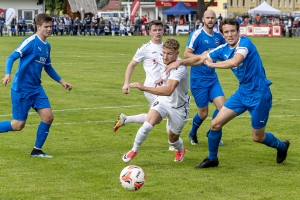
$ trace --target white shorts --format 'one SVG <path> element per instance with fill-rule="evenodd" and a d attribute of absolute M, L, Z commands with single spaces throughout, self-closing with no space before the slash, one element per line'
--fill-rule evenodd
<path fill-rule="evenodd" d="M 164 100 L 162 96 L 158 96 L 155 100 L 150 109 L 153 109 L 160 113 L 161 117 L 163 118 L 167 116 L 168 116 L 168 126 L 173 133 L 177 135 L 179 135 L 182 131 L 182 130 L 186 123 L 188 119 L 189 111 L 189 102 L 187 102 L 181 106 L 180 106 L 177 108 L 175 108 L 171 106 L 166 102 Z"/>
<path fill-rule="evenodd" d="M 144 92 L 144 94 L 146 98 L 150 104 L 149 105 L 151 106 L 157 97 L 158 96 L 147 92 Z"/>

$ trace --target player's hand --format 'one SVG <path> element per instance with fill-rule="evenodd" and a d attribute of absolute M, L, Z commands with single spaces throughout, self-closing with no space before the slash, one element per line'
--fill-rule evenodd
<path fill-rule="evenodd" d="M 2 80 L 3 85 L 6 86 L 10 81 L 10 74 L 6 74 L 4 78 Z"/>
<path fill-rule="evenodd" d="M 143 90 L 144 86 L 138 82 L 132 82 L 134 83 L 130 83 L 129 86 L 131 88 L 137 88 L 142 91 L 145 91 Z"/>
<path fill-rule="evenodd" d="M 66 82 L 63 80 L 60 81 L 60 82 L 62 86 L 70 92 L 72 89 L 72 85 L 71 84 Z"/>
<path fill-rule="evenodd" d="M 210 67 L 213 62 L 211 59 L 208 59 L 204 61 L 204 64 L 209 67 Z"/>
<path fill-rule="evenodd" d="M 176 61 L 174 62 L 173 62 L 166 66 L 165 71 L 166 75 L 167 74 L 173 69 L 177 69 L 180 65 L 181 64 L 177 61 Z"/>
<path fill-rule="evenodd" d="M 161 76 L 156 82 L 155 80 L 155 87 L 160 86 L 163 84 L 163 80 Z"/>
<path fill-rule="evenodd" d="M 122 92 L 125 94 L 129 94 L 130 93 L 130 89 L 128 84 L 124 84 L 122 88 Z"/>

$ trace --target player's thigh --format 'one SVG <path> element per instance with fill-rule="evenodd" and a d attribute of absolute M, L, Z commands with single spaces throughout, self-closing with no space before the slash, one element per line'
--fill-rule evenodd
<path fill-rule="evenodd" d="M 51 123 L 53 120 L 53 115 L 49 100 L 44 90 L 41 90 L 37 95 L 35 99 L 33 104 L 33 108 L 37 111 L 40 116 L 42 120 L 43 121 L 47 123 Z"/>
<path fill-rule="evenodd" d="M 251 116 L 252 126 L 255 129 L 260 129 L 266 126 L 266 125 L 268 121 L 269 113 L 272 107 L 272 95 L 270 91 L 266 91 L 262 93 L 261 92 L 261 96 L 256 96 L 254 101 L 253 99 L 253 102 L 255 102 L 253 106 L 249 107 L 248 110 Z"/>
<path fill-rule="evenodd" d="M 216 117 L 212 120 L 211 125 L 212 129 L 214 130 L 218 130 L 224 126 L 224 125 L 237 116 L 237 112 L 224 106 L 220 109 L 220 110 Z"/>
<path fill-rule="evenodd" d="M 158 117 L 158 116 L 153 114 L 154 111 L 157 111 L 154 113 L 159 113 L 160 117 L 159 119 L 161 120 L 153 120 L 152 118 L 151 122 L 156 124 L 160 123 L 160 122 L 163 118 L 167 116 L 168 112 L 168 109 L 167 111 L 166 106 L 164 101 L 162 97 L 158 96 L 155 100 L 151 106 L 147 116 L 146 121 L 150 120 L 150 118 L 148 118 L 149 113 L 156 117 L 157 119 Z M 153 123 L 152 125 L 154 125 Z"/>
<path fill-rule="evenodd" d="M 182 131 L 188 119 L 189 113 L 189 103 L 186 103 L 185 105 L 179 108 L 176 108 L 168 107 L 168 125 L 173 133 L 179 135 Z"/>
<path fill-rule="evenodd" d="M 14 91 L 16 90 L 11 90 L 12 111 L 12 116 L 14 120 L 22 121 L 26 121 L 28 116 L 28 113 L 31 107 L 33 102 L 34 102 L 34 98 L 28 97 L 25 95 L 19 92 Z"/>
<path fill-rule="evenodd" d="M 193 96 L 194 98 L 194 100 L 198 108 L 203 108 L 207 106 L 209 102 L 209 98 L 208 91 L 209 93 L 209 88 L 205 87 L 203 87 L 200 85 L 198 86 L 192 87 L 190 88 Z"/>
<path fill-rule="evenodd" d="M 211 87 L 209 91 L 209 100 L 214 102 L 215 106 L 220 110 L 223 105 L 224 105 L 225 101 L 224 93 L 220 84 L 218 80 L 216 81 L 215 81 L 213 85 Z"/>

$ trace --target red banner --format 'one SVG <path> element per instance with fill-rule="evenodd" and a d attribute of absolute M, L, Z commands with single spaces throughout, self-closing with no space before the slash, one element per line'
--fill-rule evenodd
<path fill-rule="evenodd" d="M 132 3 L 130 15 L 130 20 L 133 21 L 139 8 L 140 8 L 140 4 L 139 0 L 134 0 L 134 2 Z"/>

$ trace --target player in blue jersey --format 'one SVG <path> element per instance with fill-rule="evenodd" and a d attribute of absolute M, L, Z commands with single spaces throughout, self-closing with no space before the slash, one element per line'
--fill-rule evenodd
<path fill-rule="evenodd" d="M 190 143 L 193 145 L 198 145 L 197 131 L 198 129 L 206 118 L 208 114 L 208 106 L 209 102 L 215 103 L 216 109 L 213 114 L 212 118 L 213 120 L 225 102 L 225 97 L 218 79 L 215 69 L 207 67 L 202 63 L 201 67 L 197 66 L 191 66 L 190 77 L 190 88 L 195 101 L 198 108 L 198 111 L 193 118 L 192 128 L 189 134 Z M 203 28 L 198 29 L 191 34 L 189 38 L 187 43 L 186 48 L 184 55 L 185 58 L 189 58 L 198 55 L 215 48 L 222 44 L 226 44 L 225 40 L 221 34 L 214 31 L 213 29 L 216 22 L 216 16 L 215 12 L 211 10 L 208 10 L 204 12 L 202 20 L 204 24 Z M 221 140 L 219 145 L 224 145 Z"/>
<path fill-rule="evenodd" d="M 20 58 L 18 69 L 15 73 L 11 88 L 12 113 L 13 121 L 4 121 L 0 122 L 0 133 L 11 131 L 19 131 L 24 128 L 30 108 L 34 108 L 41 118 L 41 121 L 38 128 L 35 145 L 30 155 L 33 157 L 40 157 L 53 158 L 53 156 L 47 154 L 42 151 L 42 147 L 47 137 L 52 122 L 54 118 L 52 112 L 49 100 L 41 84 L 41 75 L 43 68 L 49 76 L 60 84 L 69 91 L 72 89 L 72 85 L 64 81 L 56 72 L 52 66 L 50 56 L 50 52 L 51 48 L 49 43 L 45 39 L 52 35 L 52 17 L 46 14 L 38 14 L 36 17 L 37 33 L 23 40 L 22 42 L 7 59 L 6 64 L 6 74 L 2 81 L 5 86 L 11 81 L 11 72 L 14 61 Z"/>
<path fill-rule="evenodd" d="M 219 165 L 218 156 L 218 149 L 222 134 L 221 129 L 224 125 L 237 116 L 243 113 L 247 110 L 251 115 L 252 129 L 252 139 L 256 142 L 261 143 L 273 148 L 277 148 L 277 163 L 281 163 L 286 159 L 288 150 L 290 143 L 288 140 L 281 141 L 269 132 L 265 132 L 266 125 L 268 120 L 270 110 L 272 106 L 272 95 L 269 86 L 273 83 L 266 78 L 265 72 L 262 61 L 256 48 L 249 38 L 243 36 L 239 37 L 239 23 L 234 19 L 227 18 L 220 23 L 220 31 L 224 37 L 227 43 L 216 48 L 205 55 L 201 55 L 175 62 L 169 65 L 166 70 L 166 74 L 172 69 L 176 68 L 180 65 L 199 65 L 203 63 L 212 68 L 231 69 L 239 81 L 239 86 L 237 90 L 225 103 L 214 120 L 212 120 L 210 133 L 208 136 L 208 145 L 209 155 L 198 165 L 194 168 L 204 168 L 215 167 Z M 222 61 L 223 62 L 211 62 L 217 60 Z"/>

